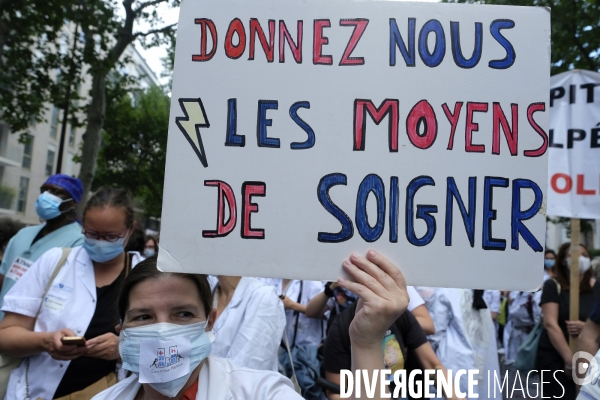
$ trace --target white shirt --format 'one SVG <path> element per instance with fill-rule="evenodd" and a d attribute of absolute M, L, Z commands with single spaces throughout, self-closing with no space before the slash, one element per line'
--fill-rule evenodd
<path fill-rule="evenodd" d="M 42 307 L 34 328 L 34 332 L 52 332 L 67 328 L 71 329 L 75 334 L 83 336 L 87 330 L 96 308 L 96 286 L 92 261 L 86 251 L 80 246 L 72 249 L 64 265 L 54 280 Z M 61 248 L 53 248 L 45 253 L 31 266 L 29 270 L 11 289 L 5 296 L 2 308 L 3 312 L 11 312 L 35 318 L 48 282 L 62 254 Z M 40 398 L 46 400 L 51 400 L 70 362 L 55 360 L 46 352 L 29 357 L 29 396 L 33 399 Z M 26 360 L 11 373 L 6 395 L 6 399 L 24 399 L 26 395 Z M 132 265 L 136 265 L 141 259 L 138 253 L 134 253 Z"/>
<path fill-rule="evenodd" d="M 505 364 L 513 364 L 520 347 L 527 337 L 528 333 L 541 318 L 541 309 L 540 305 L 542 290 L 534 293 L 514 291 L 509 294 L 511 301 L 508 305 L 508 318 L 504 332 Z M 528 306 L 529 296 L 531 296 L 531 308 L 532 314 L 529 313 Z"/>
<path fill-rule="evenodd" d="M 311 345 L 318 346 L 321 342 L 324 336 L 326 328 L 326 321 L 322 319 L 308 318 L 304 313 L 298 313 L 298 327 L 296 333 L 296 345 L 302 346 L 305 345 Z M 296 280 L 291 280 L 286 288 L 285 295 L 295 302 L 306 306 L 312 298 L 323 291 L 323 283 L 320 281 L 310 281 L 306 280 L 302 281 Z M 286 310 L 286 330 L 291 347 L 294 339 L 294 331 L 296 324 L 296 313 L 292 310 Z M 299 303 L 298 298 L 300 294 L 300 282 L 302 282 L 302 292 Z"/>
<path fill-rule="evenodd" d="M 499 290 L 484 290 L 483 297 L 490 312 L 500 313 L 501 305 L 501 294 Z"/>
<path fill-rule="evenodd" d="M 253 278 L 242 277 L 229 303 L 215 322 L 212 331 L 216 337 L 212 345 L 211 355 L 230 359 L 234 361 L 236 365 L 247 368 L 277 371 L 278 358 L 277 360 L 278 349 L 282 339 L 286 321 L 283 305 L 273 288 L 265 285 Z"/>
<path fill-rule="evenodd" d="M 289 379 L 278 373 L 270 371 L 261 371 L 238 367 L 229 360 L 212 356 L 209 356 L 200 371 L 198 379 L 198 391 L 195 400 L 231 400 L 235 399 L 270 400 L 302 400 L 301 396 L 295 392 Z M 92 400 L 134 400 L 141 387 L 137 375 L 133 375 L 95 396 Z"/>
<path fill-rule="evenodd" d="M 409 303 L 407 309 L 411 312 L 416 308 L 424 304 L 425 304 L 425 302 L 416 289 L 412 286 L 407 286 L 407 292 L 409 296 Z"/>
<path fill-rule="evenodd" d="M 431 291 L 431 288 L 424 288 L 424 292 L 428 299 L 427 306 L 435 325 L 436 332 L 428 338 L 440 361 L 446 368 L 455 371 L 459 369 L 479 369 L 478 388 L 480 394 L 486 395 L 488 385 L 487 378 L 489 370 L 493 384 L 494 371 L 501 380 L 498 360 L 494 326 L 488 309 L 476 310 L 472 308 L 473 294 L 472 290 L 438 288 Z M 460 387 L 463 392 L 467 391 L 466 376 L 462 377 Z"/>

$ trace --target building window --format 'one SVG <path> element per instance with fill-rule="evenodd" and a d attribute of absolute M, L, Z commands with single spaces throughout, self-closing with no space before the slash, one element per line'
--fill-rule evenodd
<path fill-rule="evenodd" d="M 29 169 L 31 169 L 33 146 L 34 137 L 31 135 L 27 135 L 27 140 L 24 145 L 24 149 L 22 163 L 22 168 Z"/>
<path fill-rule="evenodd" d="M 25 177 L 21 177 L 20 179 L 17 206 L 17 211 L 20 212 L 24 213 L 26 208 L 27 195 L 28 191 L 29 182 L 29 178 Z"/>
<path fill-rule="evenodd" d="M 45 171 L 47 176 L 49 176 L 53 174 L 54 167 L 55 149 L 53 148 L 49 148 L 47 152 L 47 157 Z"/>
<path fill-rule="evenodd" d="M 70 129 L 69 140 L 69 146 L 74 148 L 76 136 L 76 130 L 72 125 Z"/>
<path fill-rule="evenodd" d="M 54 105 L 53 109 L 51 121 L 50 133 L 50 137 L 56 139 L 57 137 L 58 126 L 59 112 L 59 108 L 55 106 Z"/>

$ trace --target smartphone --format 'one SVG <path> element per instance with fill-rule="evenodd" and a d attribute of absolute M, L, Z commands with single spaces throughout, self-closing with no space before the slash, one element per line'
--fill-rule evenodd
<path fill-rule="evenodd" d="M 86 341 L 85 337 L 73 336 L 66 336 L 61 338 L 61 342 L 65 345 L 69 345 L 84 346 L 86 345 Z"/>

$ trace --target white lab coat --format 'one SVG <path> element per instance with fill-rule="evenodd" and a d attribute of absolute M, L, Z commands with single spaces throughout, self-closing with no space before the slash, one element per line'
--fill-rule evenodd
<path fill-rule="evenodd" d="M 440 361 L 446 368 L 455 371 L 459 369 L 479 369 L 478 386 L 475 393 L 480 392 L 480 397 L 486 397 L 488 384 L 487 379 L 489 370 L 491 379 L 493 379 L 494 370 L 499 378 L 500 375 L 494 326 L 488 309 L 476 310 L 472 308 L 473 294 L 471 290 L 436 288 L 438 289 L 424 288 L 424 297 L 435 326 L 436 332 L 428 338 Z M 464 375 L 460 386 L 462 392 L 467 392 L 467 379 Z M 498 399 L 502 399 L 501 393 L 498 393 Z"/>
<path fill-rule="evenodd" d="M 299 313 L 298 318 L 298 327 L 296 333 L 296 340 L 295 344 L 301 346 L 308 345 L 319 346 L 324 336 L 326 328 L 326 321 L 322 319 L 308 318 L 303 313 Z M 323 283 L 320 281 L 312 281 L 304 280 L 302 286 L 302 292 L 299 303 L 306 306 L 312 298 L 323 291 Z M 292 310 L 286 310 L 286 331 L 290 345 L 292 345 L 296 323 L 296 313 Z M 292 280 L 286 288 L 285 295 L 295 302 L 298 302 L 298 298 L 300 294 L 300 280 Z M 280 284 L 278 294 L 282 289 Z"/>
<path fill-rule="evenodd" d="M 541 309 L 540 305 L 542 290 L 534 293 L 514 291 L 509 294 L 511 301 L 508 305 L 509 308 L 508 319 L 504 332 L 505 364 L 512 364 L 515 360 L 518 350 L 527 337 L 528 333 L 541 318 Z M 528 312 L 527 305 L 529 296 L 532 296 L 532 315 Z"/>
<path fill-rule="evenodd" d="M 282 302 L 276 294 L 274 288 L 267 286 L 253 278 L 242 277 L 230 302 L 215 322 L 212 331 L 216 337 L 212 345 L 212 355 L 232 360 L 241 367 L 263 370 L 277 371 L 278 360 L 277 356 L 286 323 L 286 319 Z"/>
<path fill-rule="evenodd" d="M 485 302 L 490 313 L 496 312 L 498 317 L 501 310 L 501 292 L 498 290 L 485 290 L 483 296 Z M 497 319 L 493 321 L 495 332 L 495 336 L 498 347 L 502 345 L 498 340 L 498 335 L 499 323 Z"/>
<path fill-rule="evenodd" d="M 483 296 L 484 300 L 486 303 L 490 312 L 500 313 L 501 309 L 501 294 L 499 290 L 485 290 Z"/>
<path fill-rule="evenodd" d="M 52 332 L 67 328 L 71 329 L 75 334 L 83 336 L 87 330 L 94 313 L 96 305 L 96 286 L 92 261 L 82 246 L 73 248 L 64 265 L 54 280 L 42 307 L 34 328 L 34 332 Z M 61 248 L 53 248 L 45 253 L 31 266 L 29 270 L 11 289 L 5 296 L 2 311 L 16 313 L 35 318 L 47 284 L 62 254 Z M 29 396 L 33 399 L 51 400 L 70 362 L 55 360 L 48 353 L 44 352 L 29 357 Z M 7 400 L 26 398 L 26 361 L 11 373 L 6 396 Z M 136 251 L 133 258 L 133 266 L 142 260 L 140 255 Z"/>
<path fill-rule="evenodd" d="M 425 304 L 425 302 L 418 292 L 415 287 L 411 286 L 407 286 L 407 292 L 409 296 L 409 303 L 407 309 L 411 312 L 416 308 L 424 304 Z"/>
<path fill-rule="evenodd" d="M 262 400 L 302 400 L 301 396 L 294 391 L 291 381 L 279 373 L 268 371 L 261 371 L 238 367 L 229 360 L 213 356 L 209 356 L 200 371 L 198 379 L 198 391 L 195 400 L 231 400 L 235 399 Z M 92 400 L 134 400 L 141 387 L 137 375 L 133 375 L 95 396 Z"/>

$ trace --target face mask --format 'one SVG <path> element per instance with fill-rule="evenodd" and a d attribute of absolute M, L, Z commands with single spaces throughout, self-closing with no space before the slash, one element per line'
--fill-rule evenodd
<path fill-rule="evenodd" d="M 59 197 L 52 194 L 46 191 L 40 194 L 36 202 L 36 211 L 39 217 L 44 220 L 50 220 L 59 216 L 64 212 L 61 212 L 59 208 L 63 202 L 72 201 L 72 199 L 63 200 Z"/>
<path fill-rule="evenodd" d="M 154 256 L 156 253 L 154 249 L 149 249 L 145 248 L 143 254 L 144 252 L 144 256 L 147 258 Z"/>
<path fill-rule="evenodd" d="M 123 368 L 138 374 L 140 383 L 147 383 L 160 393 L 171 398 L 175 397 L 182 389 L 195 369 L 210 353 L 214 336 L 205 331 L 206 321 L 189 325 L 180 325 L 168 323 L 160 323 L 125 329 L 121 331 L 120 336 L 119 350 L 123 363 Z"/>
<path fill-rule="evenodd" d="M 591 265 L 591 261 L 590 258 L 580 255 L 579 260 L 579 271 L 580 275 L 585 273 L 589 269 Z M 567 265 L 570 270 L 571 267 L 571 258 L 567 256 L 566 261 Z"/>
<path fill-rule="evenodd" d="M 105 262 L 113 259 L 124 252 L 124 243 L 127 235 L 123 238 L 121 238 L 114 242 L 110 242 L 103 240 L 92 239 L 85 237 L 83 247 L 93 261 L 100 262 Z"/>
<path fill-rule="evenodd" d="M 553 267 L 555 264 L 555 260 L 553 259 L 545 259 L 544 262 L 544 267 L 548 269 L 553 268 Z"/>

